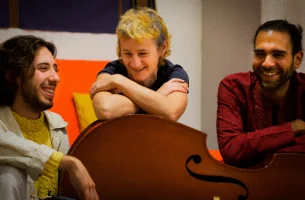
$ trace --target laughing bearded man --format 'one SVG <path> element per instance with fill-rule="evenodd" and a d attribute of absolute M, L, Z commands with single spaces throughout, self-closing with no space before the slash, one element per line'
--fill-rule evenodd
<path fill-rule="evenodd" d="M 16 36 L 0 44 L 0 159 L 0 198 L 6 200 L 55 199 L 58 194 L 58 170 L 61 169 L 67 171 L 74 186 L 79 193 L 81 199 L 99 199 L 95 189 L 95 185 L 84 165 L 77 158 L 65 155 L 69 148 L 66 129 L 67 123 L 57 114 L 46 110 L 53 106 L 54 93 L 60 80 L 58 73 L 58 67 L 55 60 L 56 50 L 54 45 L 40 38 L 33 36 Z"/>
<path fill-rule="evenodd" d="M 254 43 L 253 72 L 231 74 L 223 79 L 220 84 L 218 90 L 217 133 L 219 148 L 222 156 L 225 163 L 238 167 L 259 167 L 263 165 L 266 156 L 276 152 L 282 152 L 305 153 L 305 73 L 295 72 L 300 66 L 303 58 L 302 43 L 302 27 L 290 23 L 285 20 L 273 20 L 262 24 L 256 31 L 253 42 Z"/>

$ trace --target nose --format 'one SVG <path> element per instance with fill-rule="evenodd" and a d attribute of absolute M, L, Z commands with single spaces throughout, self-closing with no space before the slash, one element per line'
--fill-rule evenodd
<path fill-rule="evenodd" d="M 137 56 L 133 56 L 130 62 L 130 66 L 133 68 L 137 68 L 140 67 L 141 63 L 140 58 Z"/>
<path fill-rule="evenodd" d="M 60 78 L 57 72 L 53 69 L 51 69 L 49 79 L 52 83 L 53 82 L 59 83 L 60 79 Z"/>
<path fill-rule="evenodd" d="M 264 60 L 262 64 L 263 67 L 268 68 L 274 67 L 275 65 L 274 59 L 272 55 L 267 55 Z"/>

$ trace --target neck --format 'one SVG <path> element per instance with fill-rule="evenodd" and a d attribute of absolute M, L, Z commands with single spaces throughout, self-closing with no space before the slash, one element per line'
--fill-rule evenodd
<path fill-rule="evenodd" d="M 156 80 L 157 78 L 158 77 L 153 77 L 149 79 L 148 79 L 141 83 L 138 83 L 144 86 L 145 87 L 150 88 Z"/>
<path fill-rule="evenodd" d="M 270 100 L 274 103 L 278 103 L 280 100 L 284 98 L 288 90 L 290 81 L 287 81 L 286 83 L 279 88 L 273 91 L 267 90 L 262 89 L 264 88 L 260 88 L 261 92 L 263 95 L 264 96 Z"/>
<path fill-rule="evenodd" d="M 28 119 L 32 119 L 34 120 L 39 118 L 40 116 L 41 111 L 36 109 L 34 109 L 28 104 L 23 101 L 24 100 L 17 97 L 16 98 L 11 107 L 12 111 L 13 111 L 19 115 L 20 116 Z"/>
<path fill-rule="evenodd" d="M 147 88 L 150 88 L 154 83 L 157 79 L 157 74 L 158 70 L 157 69 L 156 73 L 149 77 L 143 81 L 136 81 L 132 79 L 130 80 L 132 80 L 139 84 L 140 85 L 141 85 Z"/>

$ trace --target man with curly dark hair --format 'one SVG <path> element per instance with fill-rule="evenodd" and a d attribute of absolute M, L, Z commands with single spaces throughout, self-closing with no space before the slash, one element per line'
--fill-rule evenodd
<path fill-rule="evenodd" d="M 47 110 L 53 106 L 53 100 L 56 88 L 60 80 L 58 73 L 58 67 L 55 60 L 56 52 L 56 48 L 53 44 L 35 36 L 28 35 L 24 36 L 17 36 L 7 40 L 0 44 L 0 159 L 0 195 L 1 199 L 11 200 L 16 199 L 42 199 L 57 195 L 58 189 L 58 169 L 66 170 L 69 173 L 71 181 L 79 193 L 82 199 L 99 199 L 95 189 L 95 185 L 87 170 L 80 160 L 74 157 L 65 155 L 69 148 L 68 139 L 66 129 L 67 123 L 57 114 Z"/>

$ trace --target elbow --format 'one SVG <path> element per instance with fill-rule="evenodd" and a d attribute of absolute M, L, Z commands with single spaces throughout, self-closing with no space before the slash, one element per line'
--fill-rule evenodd
<path fill-rule="evenodd" d="M 240 155 L 239 157 L 237 149 L 231 147 L 231 144 L 223 141 L 219 141 L 219 137 L 218 140 L 219 150 L 224 162 L 225 163 L 232 166 L 237 166 L 239 164 L 240 160 L 239 161 Z"/>
<path fill-rule="evenodd" d="M 95 108 L 94 110 L 96 117 L 100 120 L 108 120 L 113 118 L 110 112 L 107 111 L 100 108 Z"/>
<path fill-rule="evenodd" d="M 166 117 L 167 118 L 170 120 L 174 121 L 178 121 L 181 116 L 182 116 L 186 109 L 187 103 L 186 101 L 185 104 L 179 105 L 175 105 L 171 107 L 168 108 L 170 109 L 166 112 L 168 113 Z"/>
<path fill-rule="evenodd" d="M 237 167 L 240 165 L 240 161 L 237 156 L 232 155 L 230 151 L 230 154 L 229 152 L 225 152 L 222 150 L 220 150 L 221 155 L 225 164 L 226 164 Z"/>
<path fill-rule="evenodd" d="M 171 117 L 170 115 L 168 119 L 174 121 L 176 121 L 181 117 L 177 115 L 171 115 Z"/>
<path fill-rule="evenodd" d="M 221 155 L 223 159 L 224 163 L 225 163 L 232 166 L 237 166 L 239 162 L 237 161 L 235 157 L 232 157 L 226 154 L 221 153 Z"/>
<path fill-rule="evenodd" d="M 108 105 L 106 104 L 108 103 L 103 103 L 99 101 L 93 99 L 93 107 L 96 117 L 100 120 L 108 120 L 114 118 L 113 113 L 110 109 Z"/>
<path fill-rule="evenodd" d="M 230 148 L 228 148 L 224 149 L 220 148 L 220 152 L 224 162 L 225 163 L 232 166 L 237 167 L 243 168 L 248 167 L 252 164 L 251 161 L 252 159 L 246 155 L 240 150 L 230 150 Z"/>
<path fill-rule="evenodd" d="M 180 118 L 182 114 L 181 114 L 176 111 L 175 111 L 171 113 L 170 114 L 165 116 L 165 118 L 166 118 L 172 121 L 176 121 Z"/>
<path fill-rule="evenodd" d="M 179 119 L 183 114 L 186 108 L 186 106 L 184 107 L 179 107 L 181 108 L 177 107 L 179 108 L 173 108 L 167 116 L 166 118 L 168 118 L 170 120 L 174 121 L 178 121 Z"/>

